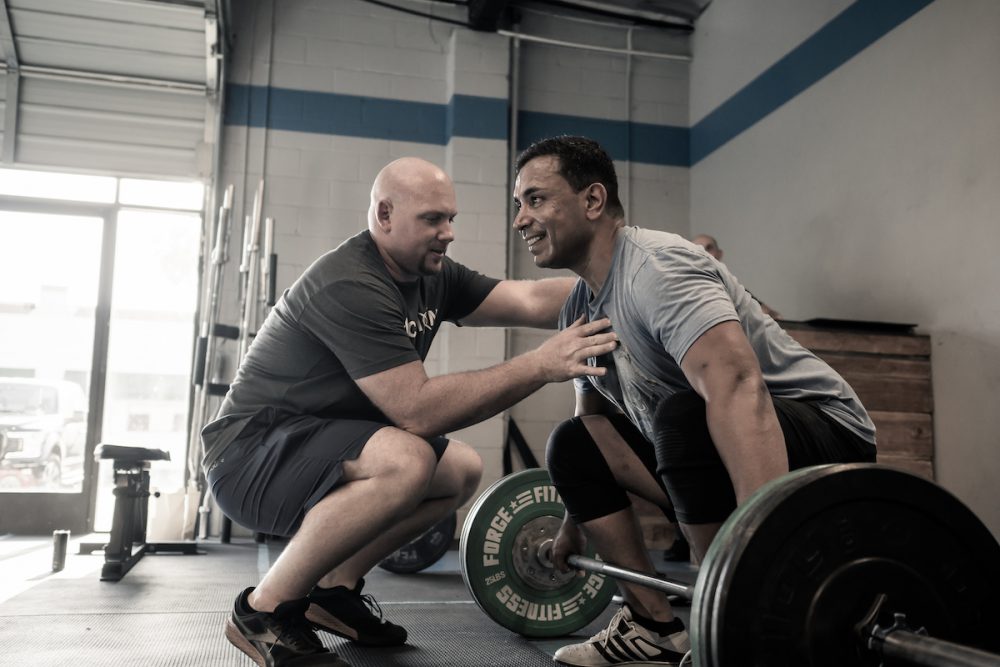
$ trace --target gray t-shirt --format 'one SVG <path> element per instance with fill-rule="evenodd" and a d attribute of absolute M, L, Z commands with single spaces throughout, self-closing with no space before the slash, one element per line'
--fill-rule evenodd
<path fill-rule="evenodd" d="M 303 414 L 387 422 L 388 418 L 361 391 L 354 380 L 425 358 L 442 321 L 457 321 L 475 310 L 499 281 L 476 272 L 445 257 L 441 272 L 405 284 L 393 281 L 368 231 L 363 231 L 316 260 L 282 296 L 265 319 L 240 366 L 216 419 L 201 431 L 205 450 L 203 465 L 209 467 L 255 415 L 266 408 L 297 415 Z"/>
<path fill-rule="evenodd" d="M 755 353 L 771 395 L 815 402 L 822 411 L 868 442 L 875 443 L 875 427 L 852 388 L 831 367 L 791 338 L 760 306 L 722 263 L 709 256 L 702 248 L 674 234 L 624 226 L 618 235 L 608 276 L 599 293 L 593 297 L 582 279 L 573 289 L 560 315 L 560 329 L 585 314 L 589 322 L 607 315 L 620 343 L 610 357 L 591 358 L 588 363 L 608 367 L 606 376 L 588 376 L 574 380 L 578 392 L 598 391 L 624 412 L 650 441 L 654 440 L 652 422 L 654 410 L 663 399 L 677 392 L 693 389 L 679 366 L 691 345 L 710 328 L 724 321 L 739 321 Z"/>

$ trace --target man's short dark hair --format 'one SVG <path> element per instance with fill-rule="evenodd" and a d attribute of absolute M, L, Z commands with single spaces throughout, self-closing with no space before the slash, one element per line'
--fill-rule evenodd
<path fill-rule="evenodd" d="M 624 209 L 619 198 L 617 177 L 613 162 L 605 150 L 595 141 L 586 137 L 562 135 L 537 141 L 521 152 L 516 161 L 515 173 L 519 173 L 526 163 L 538 157 L 553 156 L 559 158 L 559 173 L 568 182 L 575 192 L 579 192 L 594 183 L 601 183 L 608 193 L 606 208 L 613 217 L 618 218 L 624 217 Z"/>

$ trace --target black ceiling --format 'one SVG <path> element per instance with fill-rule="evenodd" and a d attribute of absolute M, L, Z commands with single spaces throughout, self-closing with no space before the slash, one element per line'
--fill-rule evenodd
<path fill-rule="evenodd" d="M 555 12 L 562 12 L 578 16 L 584 16 L 666 29 L 691 30 L 695 21 L 712 0 L 468 0 L 469 25 L 480 30 L 492 31 L 509 24 L 521 8 L 545 9 Z"/>

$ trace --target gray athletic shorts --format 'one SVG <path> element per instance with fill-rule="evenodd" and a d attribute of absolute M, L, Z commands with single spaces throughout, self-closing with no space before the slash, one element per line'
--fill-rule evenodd
<path fill-rule="evenodd" d="M 207 472 L 209 486 L 221 510 L 233 521 L 256 532 L 279 536 L 291 536 L 298 528 L 307 512 L 342 483 L 344 461 L 356 459 L 369 439 L 388 424 L 371 421 L 295 415 L 272 409 L 266 409 L 256 414 Z M 439 461 L 449 441 L 444 435 L 427 440 Z"/>

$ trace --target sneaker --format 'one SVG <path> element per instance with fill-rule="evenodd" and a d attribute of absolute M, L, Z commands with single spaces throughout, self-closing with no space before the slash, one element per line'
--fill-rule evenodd
<path fill-rule="evenodd" d="M 261 667 L 305 667 L 323 665 L 330 667 L 350 667 L 349 663 L 342 660 L 323 646 L 312 627 L 304 618 L 308 602 L 304 599 L 289 601 L 279 604 L 273 613 L 253 611 L 248 602 L 248 596 L 254 588 L 247 588 L 237 597 L 233 611 L 226 622 L 225 631 L 226 638 Z"/>
<path fill-rule="evenodd" d="M 365 579 L 360 579 L 356 588 L 352 590 L 342 586 L 326 589 L 315 587 L 307 598 L 310 603 L 305 615 L 315 628 L 327 631 L 365 646 L 395 646 L 405 644 L 408 632 L 402 627 L 384 620 L 380 606 L 370 594 L 361 594 Z"/>
<path fill-rule="evenodd" d="M 628 606 L 624 604 L 610 621 L 609 626 L 586 642 L 564 646 L 555 652 L 554 659 L 562 664 L 583 667 L 601 667 L 613 665 L 652 666 L 660 667 L 680 665 L 690 650 L 690 642 L 685 629 L 663 636 L 636 623 Z"/>

